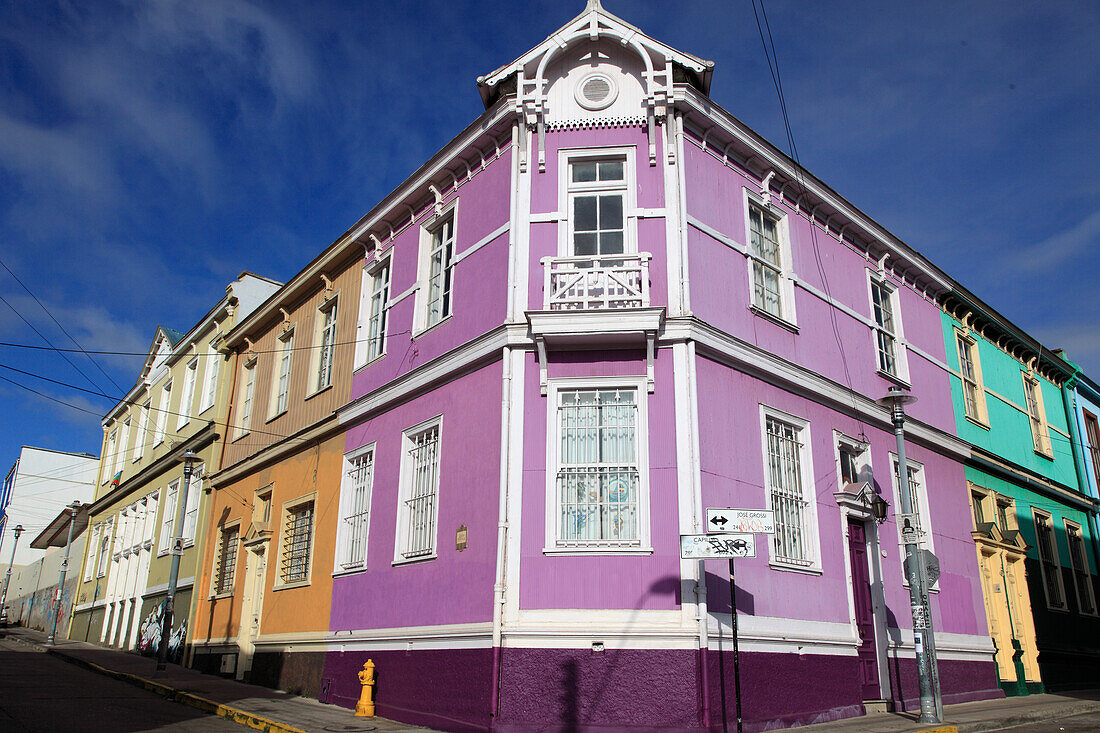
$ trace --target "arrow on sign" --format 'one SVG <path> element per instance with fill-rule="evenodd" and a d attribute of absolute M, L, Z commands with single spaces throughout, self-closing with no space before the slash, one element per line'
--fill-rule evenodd
<path fill-rule="evenodd" d="M 710 523 L 715 525 L 720 530 L 724 528 L 728 521 L 726 517 L 721 515 L 716 515 L 711 518 Z"/>

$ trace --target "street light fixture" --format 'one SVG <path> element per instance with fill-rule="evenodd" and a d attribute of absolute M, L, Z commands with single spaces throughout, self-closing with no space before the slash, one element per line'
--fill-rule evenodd
<path fill-rule="evenodd" d="M 188 450 L 180 457 L 184 464 L 182 484 L 177 494 L 177 506 L 173 534 L 171 538 L 171 564 L 164 610 L 161 627 L 161 636 L 157 652 L 156 671 L 166 670 L 169 643 L 173 619 L 174 603 L 178 581 L 179 569 L 183 548 L 183 532 L 187 506 L 187 496 L 194 467 L 199 458 L 193 451 Z"/>
<path fill-rule="evenodd" d="M 12 559 L 8 566 L 3 587 L 2 595 L 0 595 L 0 614 L 6 609 L 6 600 L 17 546 L 19 538 L 24 530 L 21 524 L 13 528 L 14 536 L 14 540 L 12 552 Z"/>
<path fill-rule="evenodd" d="M 55 611 L 50 633 L 46 642 L 47 647 L 55 644 L 56 629 L 61 611 L 65 579 L 67 572 L 71 547 L 77 515 L 83 505 L 78 499 L 68 506 L 70 513 L 70 519 L 65 554 L 61 565 L 58 586 L 55 593 Z"/>
<path fill-rule="evenodd" d="M 903 534 L 906 573 L 909 585 L 920 698 L 920 723 L 938 723 L 942 717 L 936 680 L 936 660 L 934 639 L 924 564 L 921 560 L 917 538 L 914 534 Z M 898 386 L 891 386 L 886 396 L 876 401 L 881 405 L 890 409 L 896 439 L 898 467 L 897 478 L 902 511 L 906 515 L 914 514 L 914 498 L 911 494 L 904 439 L 905 405 L 915 403 L 918 399 Z"/>

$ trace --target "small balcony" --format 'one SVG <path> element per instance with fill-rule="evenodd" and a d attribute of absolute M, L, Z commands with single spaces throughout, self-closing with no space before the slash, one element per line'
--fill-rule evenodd
<path fill-rule="evenodd" d="M 543 258 L 544 278 L 544 310 L 551 311 L 607 310 L 648 307 L 650 303 L 649 282 L 649 253 Z"/>

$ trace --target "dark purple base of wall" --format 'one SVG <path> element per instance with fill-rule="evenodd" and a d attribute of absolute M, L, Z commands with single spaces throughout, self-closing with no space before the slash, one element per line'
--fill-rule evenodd
<path fill-rule="evenodd" d="M 460 649 L 450 650 L 347 652 L 329 653 L 325 660 L 320 701 L 354 708 L 360 697 L 361 687 L 357 675 L 369 657 L 376 666 L 375 702 L 377 715 L 403 722 L 451 731 L 484 731 L 490 728 L 490 680 L 492 657 L 492 649 Z"/>
<path fill-rule="evenodd" d="M 323 685 L 322 676 L 326 656 L 324 652 L 302 652 L 298 653 L 271 652 L 255 654 L 247 680 L 252 683 L 274 688 L 298 695 L 318 698 Z"/>
<path fill-rule="evenodd" d="M 731 653 L 708 652 L 709 720 L 704 721 L 704 704 L 700 683 L 702 654 L 694 650 L 629 650 L 523 649 L 501 649 L 499 712 L 494 720 L 490 714 L 491 649 L 330 653 L 325 661 L 320 700 L 353 708 L 361 693 L 356 674 L 369 657 L 377 668 L 376 704 L 379 716 L 449 731 L 493 730 L 505 733 L 552 730 L 607 732 L 620 730 L 717 731 L 736 726 L 736 702 Z M 746 732 L 792 727 L 863 715 L 856 656 L 749 653 L 740 654 L 742 715 Z M 940 660 L 941 689 L 946 703 L 1002 697 L 993 663 Z M 902 711 L 918 708 L 914 660 L 891 660 L 891 690 L 882 695 Z"/>

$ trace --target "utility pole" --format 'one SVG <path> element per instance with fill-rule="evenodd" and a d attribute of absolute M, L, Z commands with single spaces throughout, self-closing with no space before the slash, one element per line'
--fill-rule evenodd
<path fill-rule="evenodd" d="M 3 588 L 2 595 L 0 595 L 0 610 L 6 608 L 6 601 L 14 559 L 19 538 L 24 530 L 20 523 L 14 529 L 14 539 L 12 551 L 12 558 L 6 573 Z"/>
<path fill-rule="evenodd" d="M 166 670 L 168 649 L 173 619 L 174 603 L 178 581 L 179 569 L 183 547 L 183 532 L 186 513 L 188 492 L 194 465 L 198 457 L 193 451 L 188 450 L 181 456 L 184 463 L 183 478 L 177 496 L 177 508 L 171 545 L 171 562 L 164 613 L 162 619 L 161 636 L 157 654 L 156 671 Z"/>
<path fill-rule="evenodd" d="M 57 625 L 61 611 L 65 579 L 67 572 L 76 518 L 77 514 L 82 506 L 81 501 L 75 501 L 69 506 L 70 512 L 70 519 L 65 554 L 61 565 L 58 586 L 55 596 L 55 611 L 50 633 L 46 642 L 47 646 L 54 646 Z"/>
<path fill-rule="evenodd" d="M 925 573 L 916 534 L 902 532 L 906 560 L 905 565 L 909 585 L 920 698 L 920 712 L 919 723 L 939 723 L 941 716 L 937 699 L 935 679 L 936 660 L 934 639 Z M 897 478 L 903 514 L 913 515 L 915 506 L 912 496 L 906 459 L 904 433 L 905 405 L 914 403 L 918 399 L 897 386 L 890 386 L 887 395 L 877 401 L 880 405 L 890 408 L 897 446 L 898 472 Z"/>

